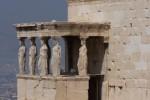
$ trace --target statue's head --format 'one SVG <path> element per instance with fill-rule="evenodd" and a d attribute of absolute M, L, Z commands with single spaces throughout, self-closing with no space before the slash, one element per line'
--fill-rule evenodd
<path fill-rule="evenodd" d="M 58 41 L 59 37 L 53 37 L 54 45 L 58 45 Z"/>
<path fill-rule="evenodd" d="M 81 36 L 80 38 L 81 42 L 81 46 L 82 45 L 86 44 L 86 39 L 87 41 L 88 36 Z"/>
<path fill-rule="evenodd" d="M 44 42 L 46 41 L 45 38 L 42 37 L 40 40 L 41 41 L 41 45 L 47 44 Z"/>
<path fill-rule="evenodd" d="M 81 39 L 81 45 L 82 45 L 86 44 L 86 40 L 85 39 Z"/>
<path fill-rule="evenodd" d="M 44 45 L 45 43 L 45 42 L 42 38 L 41 40 L 41 45 Z"/>
<path fill-rule="evenodd" d="M 32 46 L 35 45 L 35 38 L 30 38 L 30 43 Z"/>
<path fill-rule="evenodd" d="M 58 45 L 58 41 L 56 40 L 54 40 L 54 45 Z"/>
<path fill-rule="evenodd" d="M 19 38 L 19 42 L 21 46 L 24 46 L 25 45 L 24 41 L 25 43 L 25 39 L 23 38 Z"/>

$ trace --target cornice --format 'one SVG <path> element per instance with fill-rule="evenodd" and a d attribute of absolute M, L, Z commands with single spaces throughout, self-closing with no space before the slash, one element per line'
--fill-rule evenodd
<path fill-rule="evenodd" d="M 86 2 L 97 1 L 101 1 L 99 0 L 68 0 L 68 3 L 73 3 L 82 2 Z"/>
<path fill-rule="evenodd" d="M 17 35 L 18 38 L 22 37 L 26 38 L 27 37 L 44 37 L 61 36 L 59 37 L 66 36 L 108 36 L 109 31 L 110 27 L 110 23 L 100 23 L 84 22 L 44 22 L 42 23 L 32 23 L 16 24 L 14 25 L 16 29 L 18 34 Z"/>

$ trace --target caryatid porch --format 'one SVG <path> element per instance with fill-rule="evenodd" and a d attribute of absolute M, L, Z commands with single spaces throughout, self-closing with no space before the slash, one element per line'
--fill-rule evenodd
<path fill-rule="evenodd" d="M 105 73 L 104 68 L 102 68 L 103 64 L 105 50 L 107 49 L 107 45 L 103 45 L 108 42 L 108 32 L 110 27 L 108 23 L 98 24 L 100 23 L 89 23 L 59 22 L 48 22 L 44 23 L 18 24 L 15 25 L 17 32 L 17 36 L 20 42 L 20 46 L 18 55 L 19 61 L 19 68 L 20 74 L 17 75 L 18 81 L 18 100 L 43 100 L 41 99 L 48 100 L 45 98 L 50 98 L 50 100 L 88 100 L 88 95 L 91 93 L 88 93 L 89 85 L 89 79 L 90 79 L 89 75 L 100 75 Z M 29 39 L 31 44 L 29 51 L 29 64 L 25 64 L 25 61 L 27 52 L 26 51 L 27 49 L 25 45 L 25 39 Z M 61 57 L 61 48 L 58 41 L 61 38 L 63 38 L 65 42 L 65 58 Z M 67 75 L 60 74 L 60 59 L 65 59 L 65 72 Z M 37 50 L 41 53 L 37 54 L 36 42 L 36 38 L 40 38 L 41 44 L 40 50 Z M 50 47 L 48 40 L 53 38 L 54 43 L 54 47 Z M 25 72 L 25 65 L 29 65 L 29 75 Z M 35 74 L 35 67 L 38 66 L 39 70 L 39 75 Z M 52 74 L 48 72 L 50 66 Z M 71 74 L 72 70 L 74 73 L 74 75 Z M 38 97 L 34 96 L 38 94 Z M 38 63 L 36 66 L 36 61 Z M 51 58 L 51 63 L 50 61 Z"/>

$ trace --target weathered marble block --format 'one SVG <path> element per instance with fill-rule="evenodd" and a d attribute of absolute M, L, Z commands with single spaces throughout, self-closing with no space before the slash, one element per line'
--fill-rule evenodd
<path fill-rule="evenodd" d="M 89 78 L 88 76 L 84 77 L 75 76 L 65 77 L 60 76 L 58 77 L 48 76 L 42 77 L 38 76 L 26 75 L 17 75 L 18 87 L 18 100 L 88 100 L 88 96 L 89 82 Z"/>

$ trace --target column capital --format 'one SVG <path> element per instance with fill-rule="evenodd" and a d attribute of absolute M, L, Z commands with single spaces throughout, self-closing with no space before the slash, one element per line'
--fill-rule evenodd
<path fill-rule="evenodd" d="M 27 38 L 25 37 L 17 37 L 18 40 L 25 40 Z"/>
<path fill-rule="evenodd" d="M 52 40 L 57 40 L 57 41 L 62 37 L 60 36 L 54 36 L 50 38 L 54 39 Z"/>
<path fill-rule="evenodd" d="M 28 37 L 29 40 L 36 40 L 36 37 Z"/>
<path fill-rule="evenodd" d="M 80 36 L 81 41 L 82 40 L 85 40 L 90 37 L 88 36 Z"/>
<path fill-rule="evenodd" d="M 52 37 L 43 36 L 38 37 L 41 39 L 43 39 L 47 40 L 51 38 Z"/>
<path fill-rule="evenodd" d="M 87 38 L 89 38 L 89 36 L 80 36 L 80 40 L 82 41 L 86 41 Z"/>

